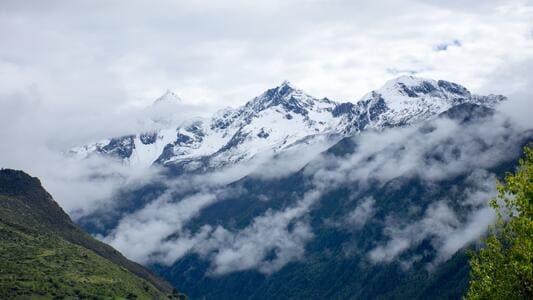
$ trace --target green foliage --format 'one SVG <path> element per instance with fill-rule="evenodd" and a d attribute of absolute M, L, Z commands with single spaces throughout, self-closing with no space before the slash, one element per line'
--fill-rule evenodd
<path fill-rule="evenodd" d="M 166 299 L 166 296 L 146 281 L 133 275 L 125 269 L 108 261 L 85 248 L 71 243 L 51 234 L 42 234 L 0 222 L 0 299 L 25 298 L 46 298 L 117 299 Z"/>
<path fill-rule="evenodd" d="M 490 229 L 490 234 L 485 240 L 486 246 L 476 253 L 472 251 L 470 260 L 471 272 L 470 286 L 466 298 L 471 299 L 533 299 L 533 207 L 532 203 L 533 193 L 533 148 L 527 146 L 524 150 L 524 158 L 520 160 L 518 170 L 513 174 L 507 174 L 503 183 L 497 183 L 498 196 L 489 203 L 497 211 L 497 221 Z"/>

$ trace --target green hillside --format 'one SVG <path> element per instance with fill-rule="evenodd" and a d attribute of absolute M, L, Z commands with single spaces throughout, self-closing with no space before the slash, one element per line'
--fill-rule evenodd
<path fill-rule="evenodd" d="M 60 207 L 42 187 L 38 179 L 19 171 L 5 169 L 0 171 L 0 299 L 25 298 L 86 298 L 166 299 L 170 297 L 184 297 L 174 292 L 171 286 L 140 265 L 128 260 L 112 247 L 96 240 L 76 226 Z"/>

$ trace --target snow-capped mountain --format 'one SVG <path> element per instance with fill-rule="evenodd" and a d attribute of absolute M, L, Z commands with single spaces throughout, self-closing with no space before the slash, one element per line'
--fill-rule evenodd
<path fill-rule="evenodd" d="M 396 125 L 410 124 L 424 120 L 429 118 L 437 113 L 443 112 L 453 106 L 465 103 L 471 103 L 491 107 L 505 99 L 500 95 L 495 95 L 483 96 L 473 95 L 463 86 L 450 82 L 442 80 L 438 80 L 422 79 L 410 76 L 403 76 L 393 80 L 389 81 L 381 88 L 364 96 L 361 102 L 369 101 L 371 103 L 382 103 L 388 108 L 383 113 L 379 115 L 374 123 L 376 127 L 391 125 L 398 126 Z"/>
<path fill-rule="evenodd" d="M 191 119 L 178 126 L 172 126 L 172 115 L 177 103 L 181 101 L 175 94 L 168 92 L 156 101 L 153 108 L 147 109 L 149 119 L 155 116 L 163 116 L 157 120 L 170 125 L 165 129 L 158 129 L 148 133 L 136 134 L 115 138 L 72 149 L 70 151 L 80 157 L 98 154 L 117 157 L 131 164 L 150 165 L 154 163 L 166 165 L 181 165 L 191 169 L 202 167 L 215 167 L 226 164 L 246 160 L 266 152 L 279 153 L 298 144 L 312 143 L 329 139 L 333 142 L 342 136 L 351 135 L 370 128 L 380 130 L 387 127 L 404 126 L 431 118 L 459 104 L 469 103 L 492 107 L 506 98 L 500 95 L 479 96 L 471 94 L 465 87 L 448 81 L 425 79 L 409 76 L 403 76 L 389 81 L 381 88 L 367 94 L 355 103 L 348 102 L 340 103 L 325 98 L 321 99 L 312 97 L 286 81 L 279 86 L 268 90 L 238 108 L 221 110 L 209 119 Z"/>

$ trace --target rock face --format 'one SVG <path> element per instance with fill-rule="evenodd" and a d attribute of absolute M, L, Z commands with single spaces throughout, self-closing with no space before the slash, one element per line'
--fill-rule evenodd
<path fill-rule="evenodd" d="M 490 107 L 506 99 L 500 95 L 479 96 L 471 94 L 465 87 L 448 81 L 425 79 L 408 76 L 404 76 L 389 81 L 381 88 L 367 94 L 355 103 L 339 103 L 326 98 L 322 99 L 314 98 L 286 81 L 279 86 L 268 90 L 238 108 L 221 110 L 209 119 L 193 119 L 183 122 L 178 126 L 169 124 L 166 129 L 114 138 L 72 149 L 71 153 L 81 157 L 97 154 L 119 158 L 126 163 L 149 166 L 154 163 L 171 166 L 180 165 L 189 171 L 201 167 L 216 168 L 226 164 L 248 160 L 263 153 L 279 153 L 304 141 L 308 143 L 327 140 L 332 144 L 344 136 L 356 134 L 367 129 L 383 130 L 390 127 L 405 126 L 431 118 L 455 106 L 463 104 L 474 104 Z M 154 115 L 171 115 L 173 110 L 178 108 L 181 99 L 171 92 L 167 92 L 154 103 L 153 107 L 147 108 L 147 117 L 154 119 Z"/>

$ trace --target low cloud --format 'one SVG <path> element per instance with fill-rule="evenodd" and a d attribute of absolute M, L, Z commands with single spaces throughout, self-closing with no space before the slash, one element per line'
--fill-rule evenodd
<path fill-rule="evenodd" d="M 353 154 L 339 158 L 326 155 L 323 160 L 313 161 L 311 165 L 306 168 L 306 174 L 314 176 L 315 184 L 326 186 L 345 184 L 349 182 L 358 182 L 363 185 L 373 181 L 385 183 L 397 178 L 419 177 L 427 181 L 437 181 L 463 174 L 478 169 L 487 169 L 502 163 L 512 154 L 517 155 L 521 151 L 520 142 L 525 136 L 523 130 L 513 124 L 504 116 L 497 114 L 493 117 L 487 118 L 471 124 L 459 124 L 452 120 L 444 118 L 406 128 L 393 129 L 380 132 L 366 132 L 353 138 L 357 148 Z"/>
<path fill-rule="evenodd" d="M 358 205 L 353 211 L 348 214 L 345 220 L 348 225 L 352 225 L 357 229 L 364 226 L 368 220 L 372 218 L 375 212 L 375 199 L 372 197 L 370 197 L 365 199 L 360 203 Z"/>
<path fill-rule="evenodd" d="M 309 223 L 303 218 L 320 196 L 318 191 L 310 191 L 293 206 L 276 212 L 270 210 L 254 219 L 250 225 L 241 230 L 233 231 L 222 226 L 212 227 L 205 224 L 195 235 L 184 229 L 184 225 L 199 213 L 201 209 L 217 199 L 212 195 L 196 195 L 173 203 L 169 202 L 167 194 L 136 213 L 124 218 L 112 233 L 103 239 L 131 258 L 144 263 L 158 262 L 170 265 L 185 255 L 195 253 L 211 261 L 211 275 L 218 275 L 251 269 L 267 274 L 277 271 L 288 263 L 303 258 L 305 245 L 313 236 Z"/>
<path fill-rule="evenodd" d="M 223 235 L 222 247 L 218 247 L 217 252 L 212 258 L 213 274 L 218 275 L 242 270 L 255 269 L 265 274 L 269 274 L 280 269 L 288 263 L 303 258 L 305 245 L 313 236 L 310 225 L 306 221 L 300 219 L 308 212 L 310 208 L 319 198 L 320 194 L 315 191 L 310 191 L 296 205 L 279 212 L 269 211 L 262 216 L 255 218 L 252 224 L 243 230 L 233 235 Z M 223 229 L 217 228 L 217 230 L 226 231 Z"/>
<path fill-rule="evenodd" d="M 384 232 L 389 237 L 388 241 L 374 248 L 368 252 L 368 258 L 375 263 L 388 263 L 398 260 L 399 256 L 408 250 L 417 246 L 425 240 L 430 240 L 434 249 L 437 253 L 437 257 L 431 264 L 437 264 L 447 260 L 456 252 L 472 242 L 478 240 L 495 218 L 495 214 L 493 210 L 487 206 L 480 207 L 469 212 L 466 222 L 461 222 L 455 211 L 444 201 L 440 201 L 428 207 L 422 219 L 406 224 L 399 224 L 395 222 L 391 222 L 385 226 Z M 487 195 L 488 199 L 494 195 Z"/>
<path fill-rule="evenodd" d="M 174 200 L 169 193 L 165 193 L 157 199 L 150 203 L 140 210 L 123 218 L 115 229 L 107 236 L 103 240 L 121 250 L 129 257 L 140 262 L 147 262 L 152 254 L 157 252 L 164 240 L 173 234 L 182 233 L 184 229 L 184 225 L 199 213 L 201 209 L 212 203 L 216 200 L 216 195 L 210 194 L 195 194 L 179 201 Z"/>

